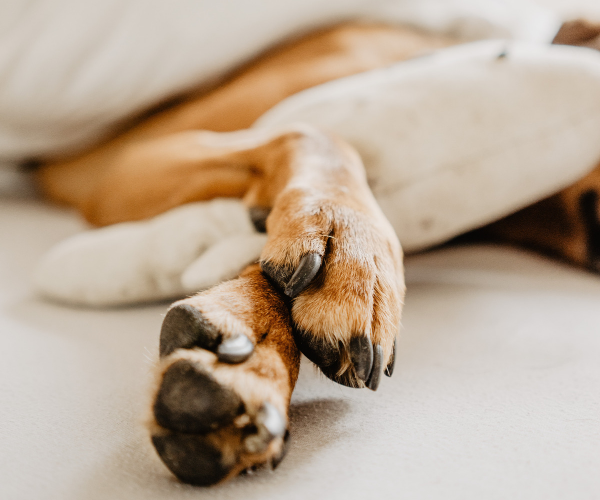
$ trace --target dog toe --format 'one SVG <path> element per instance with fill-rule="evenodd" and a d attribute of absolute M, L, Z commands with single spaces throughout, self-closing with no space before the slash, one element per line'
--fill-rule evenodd
<path fill-rule="evenodd" d="M 208 320 L 199 309 L 189 304 L 183 303 L 171 308 L 166 315 L 161 328 L 159 353 L 161 357 L 168 356 L 177 349 L 189 349 L 195 347 L 199 347 L 216 353 L 220 361 L 227 363 L 239 363 L 247 359 L 252 353 L 254 349 L 254 343 L 245 335 L 241 333 L 234 333 L 229 336 L 224 336 L 222 332 Z"/>
<path fill-rule="evenodd" d="M 255 432 L 245 437 L 244 442 L 244 447 L 247 452 L 253 454 L 259 454 L 264 452 L 272 441 L 277 438 L 282 438 L 285 436 L 287 429 L 285 420 L 278 410 L 271 404 L 265 401 L 257 413 L 254 419 L 254 424 Z"/>

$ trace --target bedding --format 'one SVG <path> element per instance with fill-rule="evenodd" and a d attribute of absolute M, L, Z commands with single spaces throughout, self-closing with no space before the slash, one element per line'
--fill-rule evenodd
<path fill-rule="evenodd" d="M 519 0 L 431 0 L 415 2 L 407 0 L 285 0 L 222 0 L 218 1 L 162 0 L 4 0 L 0 5 L 0 160 L 16 162 L 30 158 L 71 153 L 103 138 L 130 117 L 161 101 L 195 88 L 208 88 L 234 68 L 281 41 L 315 28 L 351 19 L 410 24 L 471 39 L 505 37 L 549 42 L 559 28 L 559 18 L 549 10 Z"/>

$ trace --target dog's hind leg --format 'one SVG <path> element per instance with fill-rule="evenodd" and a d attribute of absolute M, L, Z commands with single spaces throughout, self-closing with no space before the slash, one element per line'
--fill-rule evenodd
<path fill-rule="evenodd" d="M 178 204 L 221 196 L 242 197 L 252 173 L 246 168 L 240 168 L 230 163 L 228 168 L 215 164 L 201 171 L 197 167 L 204 153 L 198 146 L 199 129 L 223 132 L 247 128 L 265 112 L 285 98 L 304 89 L 335 79 L 395 63 L 458 42 L 450 38 L 424 33 L 414 29 L 373 24 L 347 24 L 326 29 L 292 41 L 265 54 L 213 90 L 151 115 L 115 137 L 79 155 L 45 162 L 37 169 L 37 178 L 41 190 L 50 200 L 75 207 L 93 224 L 102 225 L 152 216 Z M 135 190 L 140 196 L 147 187 L 155 193 L 159 187 L 163 190 L 159 201 L 154 198 L 133 200 L 126 195 Z"/>
<path fill-rule="evenodd" d="M 275 467 L 282 459 L 288 443 L 288 409 L 292 391 L 298 375 L 300 356 L 293 339 L 289 314 L 284 298 L 261 272 L 257 264 L 246 269 L 240 277 L 172 305 L 164 319 L 160 342 L 161 361 L 158 386 L 153 403 L 150 429 L 154 446 L 164 463 L 182 481 L 200 485 L 210 485 L 234 476 L 246 469 L 266 464 Z"/>
<path fill-rule="evenodd" d="M 549 197 L 475 232 L 475 237 L 525 246 L 600 273 L 600 166 L 585 177 L 573 185 L 557 194 Z"/>

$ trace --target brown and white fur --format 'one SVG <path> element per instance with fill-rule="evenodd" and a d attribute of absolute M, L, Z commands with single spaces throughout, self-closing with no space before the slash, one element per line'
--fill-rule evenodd
<path fill-rule="evenodd" d="M 405 288 L 400 244 L 370 192 L 360 157 L 346 142 L 314 128 L 300 125 L 270 133 L 247 128 L 264 112 L 295 92 L 327 81 L 411 58 L 458 41 L 412 30 L 371 24 L 348 24 L 319 31 L 267 53 L 211 91 L 154 114 L 105 143 L 77 157 L 44 163 L 36 172 L 40 187 L 50 200 L 77 208 L 89 222 L 99 226 L 151 217 L 185 203 L 221 197 L 243 198 L 258 226 L 266 226 L 268 241 L 258 265 L 249 266 L 238 278 L 173 304 L 164 319 L 160 342 L 161 367 L 153 409 L 152 440 L 165 465 L 184 482 L 206 485 L 225 480 L 248 468 L 269 462 L 274 467 L 286 453 L 288 406 L 299 370 L 300 350 L 331 379 L 348 386 L 376 390 L 383 372 L 391 376 Z M 597 205 L 600 174 L 597 170 L 572 187 L 485 229 L 490 236 L 541 248 L 577 264 L 596 269 L 600 268 L 600 228 Z M 564 24 L 555 42 L 600 47 L 599 27 L 583 23 Z"/>

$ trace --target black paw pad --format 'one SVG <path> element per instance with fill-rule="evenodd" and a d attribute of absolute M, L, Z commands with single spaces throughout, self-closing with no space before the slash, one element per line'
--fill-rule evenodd
<path fill-rule="evenodd" d="M 298 348 L 308 359 L 320 367 L 327 376 L 327 372 L 335 372 L 339 366 L 340 354 L 341 345 L 335 346 L 324 340 L 319 339 L 312 335 L 296 328 L 293 332 L 294 338 Z"/>
<path fill-rule="evenodd" d="M 213 351 L 221 339 L 221 334 L 216 327 L 206 320 L 200 311 L 188 304 L 180 304 L 170 309 L 167 313 L 163 321 L 160 336 L 160 343 L 159 352 L 161 357 L 167 356 L 177 349 L 182 348 L 189 348 L 197 346 Z"/>
<path fill-rule="evenodd" d="M 354 368 L 339 374 L 340 370 L 343 346 L 341 342 L 336 346 L 300 329 L 296 328 L 294 332 L 294 339 L 299 349 L 307 358 L 318 366 L 323 374 L 330 379 L 344 386 L 355 388 L 364 387 L 371 375 L 374 363 L 374 355 L 373 346 L 369 338 L 364 336 L 355 337 L 350 341 L 349 354 Z"/>
<path fill-rule="evenodd" d="M 184 482 L 201 486 L 208 486 L 217 483 L 225 478 L 231 470 L 233 464 L 227 464 L 220 449 L 214 446 L 206 436 L 199 436 L 186 434 L 182 435 L 173 433 L 164 435 L 152 436 L 152 442 L 160 458 L 176 477 Z"/>
<path fill-rule="evenodd" d="M 190 362 L 186 360 L 180 360 L 172 364 L 165 373 L 153 408 L 156 421 L 161 426 L 171 430 L 187 433 L 204 433 L 228 424 L 244 411 L 244 404 L 238 395 L 230 389 L 222 386 L 210 375 L 200 370 Z"/>

